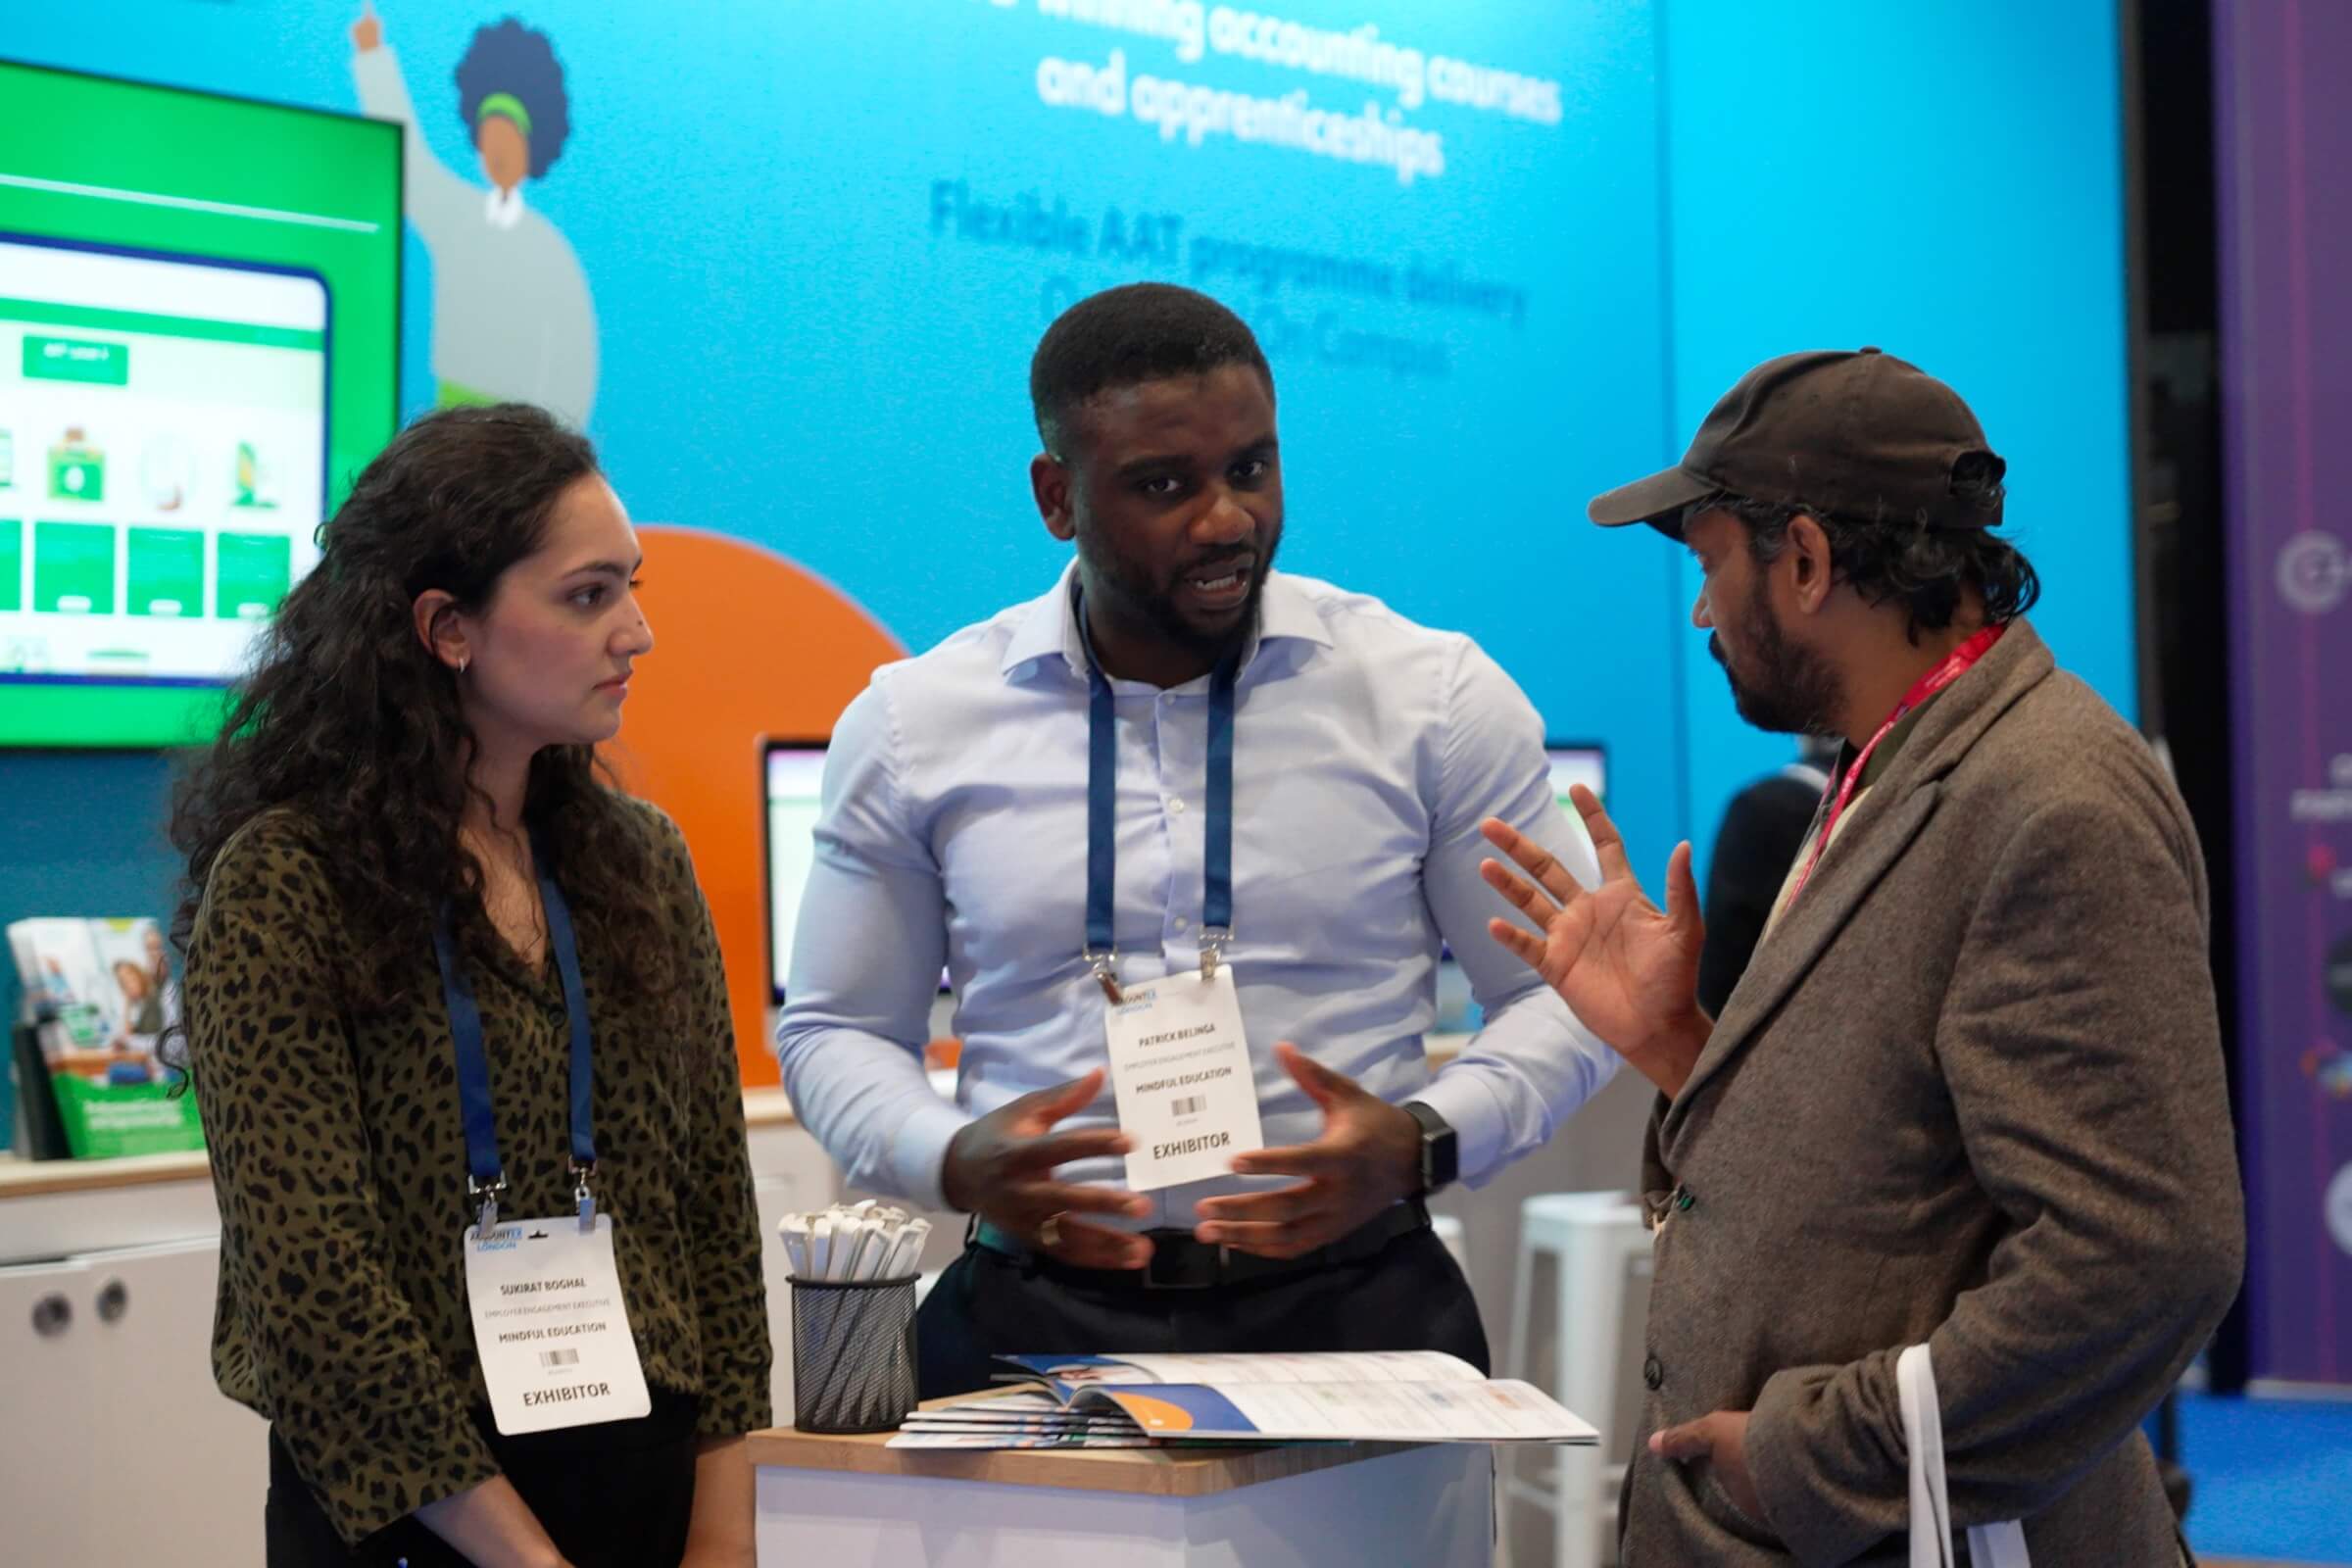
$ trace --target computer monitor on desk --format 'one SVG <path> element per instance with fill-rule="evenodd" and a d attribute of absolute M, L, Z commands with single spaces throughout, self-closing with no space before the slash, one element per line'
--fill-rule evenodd
<path fill-rule="evenodd" d="M 1572 785 L 1582 783 L 1605 804 L 1607 800 L 1607 768 L 1605 748 L 1599 742 L 1550 741 L 1546 743 L 1546 755 L 1553 788 L 1561 806 L 1574 819 L 1576 812 L 1569 794 Z"/>
<path fill-rule="evenodd" d="M 783 1005 L 795 933 L 803 897 L 814 860 L 813 829 L 820 813 L 822 778 L 828 743 L 816 739 L 764 740 L 760 760 L 764 808 L 764 871 L 769 930 L 767 964 L 771 1006 Z M 944 969 L 939 989 L 950 989 Z"/>
<path fill-rule="evenodd" d="M 813 829 L 819 816 L 821 781 L 827 747 L 822 740 L 770 740 L 763 743 L 761 760 L 764 808 L 764 867 L 769 935 L 767 963 L 771 1004 L 782 1005 L 802 896 L 814 861 Z"/>

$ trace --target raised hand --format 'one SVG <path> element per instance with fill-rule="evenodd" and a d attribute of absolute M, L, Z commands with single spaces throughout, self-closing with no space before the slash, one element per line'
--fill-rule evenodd
<path fill-rule="evenodd" d="M 1021 1097 L 960 1129 L 949 1145 L 942 1175 L 944 1193 L 953 1207 L 980 1215 L 1032 1247 L 1075 1266 L 1111 1269 L 1144 1267 L 1151 1259 L 1151 1243 L 1142 1236 L 1069 1217 L 1083 1212 L 1140 1216 L 1151 1212 L 1151 1200 L 1117 1189 L 1059 1181 L 1054 1168 L 1081 1159 L 1125 1154 L 1133 1145 L 1115 1126 L 1055 1133 L 1054 1124 L 1090 1105 L 1099 1096 L 1105 1076 L 1100 1067 L 1078 1079 Z"/>
<path fill-rule="evenodd" d="M 1677 847 L 1669 862 L 1666 909 L 1651 903 L 1630 867 L 1620 834 L 1591 791 L 1579 784 L 1571 796 L 1593 841 L 1602 873 L 1601 886 L 1588 891 L 1546 851 L 1497 818 L 1482 823 L 1482 833 L 1526 874 L 1489 858 L 1480 869 L 1489 884 L 1537 923 L 1540 935 L 1499 916 L 1489 923 L 1491 936 L 1537 971 L 1592 1031 L 1669 1096 L 1678 1093 L 1713 1025 L 1695 1001 L 1697 972 L 1704 932 L 1688 842 Z"/>

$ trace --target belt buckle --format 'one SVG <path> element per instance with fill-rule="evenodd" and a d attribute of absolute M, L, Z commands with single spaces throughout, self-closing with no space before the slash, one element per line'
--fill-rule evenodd
<path fill-rule="evenodd" d="M 1222 1284 L 1230 1250 L 1221 1246 L 1212 1250 L 1195 1240 L 1188 1234 L 1180 1232 L 1170 1236 L 1154 1236 L 1152 1252 L 1143 1271 L 1142 1287 L 1149 1291 L 1187 1291 L 1210 1289 Z M 1205 1261 L 1205 1269 L 1192 1261 L 1196 1258 Z"/>

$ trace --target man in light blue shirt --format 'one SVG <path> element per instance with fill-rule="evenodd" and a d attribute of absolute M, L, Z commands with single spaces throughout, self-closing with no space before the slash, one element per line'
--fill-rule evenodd
<path fill-rule="evenodd" d="M 1477 1185 L 1545 1141 L 1612 1073 L 1617 1058 L 1486 931 L 1506 908 L 1481 879 L 1481 820 L 1498 815 L 1596 883 L 1592 848 L 1557 808 L 1532 705 L 1468 637 L 1419 627 L 1371 599 L 1271 569 L 1284 519 L 1272 376 L 1247 325 L 1205 295 L 1144 283 L 1083 300 L 1049 328 L 1031 368 L 1043 451 L 1030 469 L 1041 516 L 1076 559 L 1050 591 L 878 672 L 836 726 L 777 1041 L 797 1113 L 858 1186 L 974 1214 L 973 1243 L 925 1301 L 920 1336 L 925 1397 L 984 1385 L 998 1352 L 1444 1348 L 1484 1367 L 1487 1347 L 1466 1283 L 1429 1231 L 1423 1198 L 1456 1176 Z M 1109 923 L 1116 983 L 1130 986 L 1202 965 L 1203 920 L 1214 920 L 1211 716 L 1230 678 L 1230 929 L 1217 957 L 1232 966 L 1267 1148 L 1232 1159 L 1232 1176 L 1130 1193 L 1116 1156 L 1129 1151 L 1104 1085 L 1106 989 L 1090 977 L 1090 901 Z M 1463 963 L 1487 1022 L 1464 1054 L 1433 1075 L 1425 1052 L 1442 941 Z M 933 1094 L 921 1062 L 941 964 L 952 972 L 962 1051 L 956 1103 Z M 1090 882 L 1090 825 L 1098 822 L 1116 869 Z M 1090 739 L 1100 721 L 1101 793 L 1090 811 Z M 1102 720 L 1089 722 L 1097 668 L 1108 679 Z"/>

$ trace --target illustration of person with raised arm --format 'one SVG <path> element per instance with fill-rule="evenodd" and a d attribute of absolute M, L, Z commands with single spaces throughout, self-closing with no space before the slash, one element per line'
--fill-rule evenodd
<path fill-rule="evenodd" d="M 571 123 L 564 70 L 548 37 L 512 17 L 478 28 L 455 74 L 459 111 L 489 185 L 486 191 L 439 160 L 422 136 L 397 54 L 383 40 L 383 24 L 370 4 L 352 27 L 354 78 L 364 112 L 405 126 L 405 210 L 433 259 L 434 317 L 430 357 L 441 406 L 513 400 L 541 404 L 579 428 L 588 425 L 598 380 L 598 335 L 592 297 L 578 258 L 559 228 L 524 200 L 524 183 L 545 176 L 564 147 Z"/>

